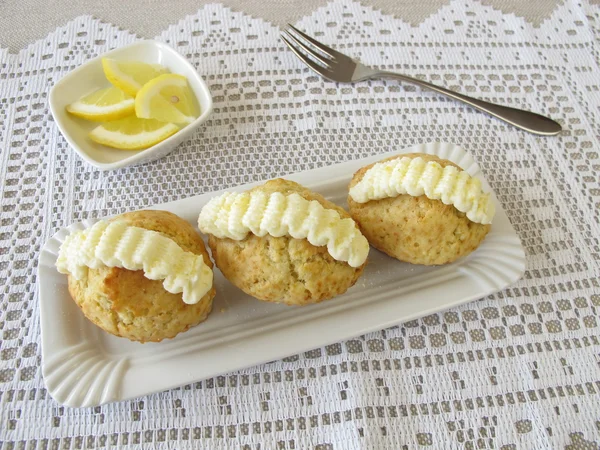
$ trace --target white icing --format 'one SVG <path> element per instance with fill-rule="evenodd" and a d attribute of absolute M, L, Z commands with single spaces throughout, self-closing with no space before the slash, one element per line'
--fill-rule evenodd
<path fill-rule="evenodd" d="M 452 205 L 458 210 L 466 214 L 467 218 L 476 223 L 490 224 L 495 213 L 495 207 L 489 193 L 483 193 L 481 182 L 478 178 L 472 177 L 466 172 L 453 166 L 442 167 L 438 162 L 433 161 L 427 162 L 420 157 L 413 158 L 404 157 L 377 163 L 366 172 L 360 182 L 351 188 L 349 194 L 354 201 L 360 203 L 407 194 L 413 196 L 420 196 L 424 195 L 433 200 L 439 200 L 448 205 Z"/>
<path fill-rule="evenodd" d="M 213 272 L 205 263 L 203 257 L 184 250 L 171 239 L 157 232 L 137 227 L 129 226 L 124 222 L 114 222 L 100 221 L 89 228 L 71 233 L 61 245 L 56 265 L 59 272 L 72 275 L 77 279 L 82 279 L 87 272 L 86 268 L 97 269 L 104 266 L 122 268 L 134 271 L 143 270 L 146 278 L 153 280 L 163 280 L 164 289 L 173 294 L 183 293 L 183 301 L 188 304 L 195 304 L 212 288 Z"/>
<path fill-rule="evenodd" d="M 267 235 L 279 237 L 288 235 L 296 239 L 306 239 L 314 246 L 326 246 L 330 255 L 336 260 L 346 262 L 353 267 L 359 267 L 365 262 L 369 251 L 368 241 L 360 232 L 351 218 L 341 218 L 337 211 L 325 208 L 318 201 L 309 201 L 295 193 L 288 195 L 277 193 L 268 194 L 258 191 L 239 193 L 225 193 L 210 200 L 201 211 L 198 221 L 199 228 L 204 233 L 208 233 L 220 238 L 228 238 L 241 241 L 250 233 L 260 237 Z"/>

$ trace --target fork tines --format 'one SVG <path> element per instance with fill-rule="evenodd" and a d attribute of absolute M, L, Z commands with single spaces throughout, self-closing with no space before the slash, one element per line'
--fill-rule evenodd
<path fill-rule="evenodd" d="M 322 74 L 323 71 L 331 71 L 332 65 L 336 64 L 336 56 L 338 52 L 323 44 L 289 24 L 288 27 L 282 31 L 282 39 L 294 53 L 301 60 L 312 69 L 317 72 Z"/>

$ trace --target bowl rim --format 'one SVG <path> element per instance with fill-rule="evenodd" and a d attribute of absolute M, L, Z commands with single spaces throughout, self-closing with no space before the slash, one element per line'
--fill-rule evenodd
<path fill-rule="evenodd" d="M 172 144 L 175 139 L 181 137 L 180 133 L 189 134 L 199 127 L 210 115 L 213 110 L 213 100 L 210 91 L 203 78 L 189 61 L 172 47 L 163 42 L 152 39 L 140 39 L 130 44 L 115 48 L 86 61 L 66 74 L 54 83 L 49 93 L 49 106 L 54 121 L 60 132 L 71 148 L 87 163 L 103 171 L 122 168 L 136 164 L 150 155 L 159 151 Z M 66 130 L 63 120 L 58 113 L 58 108 L 55 100 L 57 88 L 78 74 L 83 68 L 100 60 L 105 57 L 116 56 L 125 50 L 139 46 L 146 46 L 148 45 L 157 47 L 174 55 L 182 65 L 187 66 L 196 76 L 196 80 L 206 94 L 207 100 L 206 104 L 202 104 L 202 112 L 199 117 L 185 127 L 166 139 L 146 149 L 141 150 L 130 156 L 114 162 L 104 163 L 93 158 L 79 146 L 77 142 Z"/>

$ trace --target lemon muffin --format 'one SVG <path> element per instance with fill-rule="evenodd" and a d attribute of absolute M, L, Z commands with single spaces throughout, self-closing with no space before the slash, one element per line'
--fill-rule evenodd
<path fill-rule="evenodd" d="M 60 272 L 68 274 L 68 288 L 72 297 L 87 318 L 104 330 L 114 335 L 141 342 L 156 342 L 173 337 L 206 319 L 211 310 L 215 291 L 213 284 L 212 264 L 201 237 L 188 222 L 173 214 L 165 211 L 138 211 L 117 216 L 109 221 L 100 221 L 90 228 L 70 234 L 60 248 L 57 267 Z"/>
<path fill-rule="evenodd" d="M 281 179 L 275 179 L 244 193 L 226 193 L 211 200 L 203 209 L 199 217 L 199 227 L 202 232 L 209 234 L 208 242 L 216 265 L 230 282 L 248 294 L 260 300 L 295 305 L 303 305 L 320 302 L 342 294 L 355 283 L 364 270 L 369 249 L 368 243 L 346 211 L 319 195 L 294 182 Z"/>
<path fill-rule="evenodd" d="M 350 213 L 372 246 L 397 259 L 414 264 L 439 265 L 452 262 L 470 253 L 480 245 L 489 231 L 491 220 L 494 214 L 494 205 L 489 195 L 482 191 L 480 180 L 469 175 L 453 162 L 431 155 L 411 153 L 392 157 L 365 167 L 355 173 L 350 183 L 348 201 Z"/>

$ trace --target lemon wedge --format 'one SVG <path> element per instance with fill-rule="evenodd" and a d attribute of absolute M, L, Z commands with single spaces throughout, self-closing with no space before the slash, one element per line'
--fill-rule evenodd
<path fill-rule="evenodd" d="M 154 119 L 164 122 L 183 124 L 188 124 L 194 121 L 199 115 L 200 111 L 194 94 L 188 84 L 186 77 L 176 74 L 165 74 L 153 79 L 145 84 L 139 91 L 136 97 L 135 104 L 136 115 L 141 118 Z"/>
<path fill-rule="evenodd" d="M 142 119 L 132 116 L 122 119 L 105 123 L 100 125 L 90 132 L 89 137 L 94 141 L 103 145 L 119 149 L 128 150 L 136 150 L 148 148 L 162 141 L 175 133 L 179 130 L 178 126 L 170 123 L 166 123 L 155 120 Z"/>
<path fill-rule="evenodd" d="M 105 76 L 111 84 L 129 94 L 135 96 L 142 86 L 152 79 L 169 72 L 166 68 L 158 64 L 150 64 L 134 61 L 125 61 L 103 58 L 102 63 Z"/>
<path fill-rule="evenodd" d="M 131 115 L 135 112 L 135 105 L 133 97 L 114 87 L 111 87 L 98 90 L 86 96 L 67 106 L 66 109 L 69 113 L 87 120 L 96 121 L 109 121 L 116 120 Z"/>

